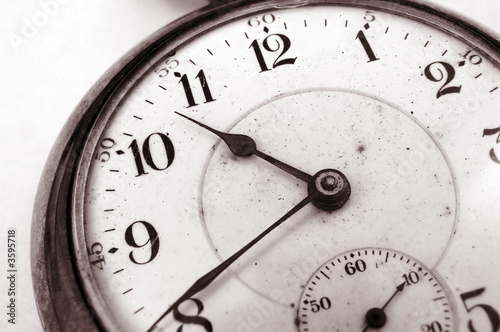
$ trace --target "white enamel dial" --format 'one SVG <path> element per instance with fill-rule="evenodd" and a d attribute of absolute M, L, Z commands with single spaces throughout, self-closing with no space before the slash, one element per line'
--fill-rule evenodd
<path fill-rule="evenodd" d="M 297 311 L 303 291 L 311 275 L 330 258 L 357 248 L 377 247 L 417 261 L 428 274 L 438 275 L 449 303 L 454 331 L 499 331 L 500 325 L 499 241 L 500 162 L 497 156 L 500 127 L 500 72 L 495 58 L 479 39 L 455 26 L 443 26 L 444 18 L 415 8 L 378 1 L 314 2 L 310 5 L 281 1 L 278 7 L 266 2 L 229 6 L 186 31 L 179 29 L 172 42 L 159 42 L 123 82 L 106 100 L 85 137 L 72 195 L 74 251 L 83 291 L 101 329 L 128 331 L 298 331 Z M 188 291 L 196 281 L 237 252 L 283 216 L 284 221 L 201 287 Z M 230 149 L 224 134 L 242 134 L 253 139 L 259 152 L 246 156 Z M 427 303 L 429 294 L 414 292 L 417 303 Z M 341 203 L 330 203 L 333 191 L 341 191 Z M 401 326 L 406 317 L 390 316 L 400 320 L 383 331 L 395 331 L 391 326 Z M 320 205 L 317 192 L 324 192 L 327 207 Z M 440 331 L 429 316 L 430 331 Z M 330 287 L 348 293 L 339 283 Z M 307 180 L 318 173 L 316 185 Z M 367 309 L 359 298 L 357 310 Z M 279 168 L 266 155 L 278 160 Z"/>

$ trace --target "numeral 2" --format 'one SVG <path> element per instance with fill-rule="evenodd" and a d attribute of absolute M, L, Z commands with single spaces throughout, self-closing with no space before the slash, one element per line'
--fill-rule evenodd
<path fill-rule="evenodd" d="M 446 62 L 437 61 L 430 64 L 425 68 L 424 73 L 429 80 L 433 82 L 439 82 L 445 79 L 445 83 L 442 86 L 437 93 L 436 98 L 439 98 L 444 95 L 452 93 L 459 93 L 461 90 L 461 86 L 446 86 L 455 78 L 455 70 L 452 65 Z M 433 73 L 431 67 L 436 68 L 437 72 L 441 75 L 437 78 Z M 440 69 L 445 69 L 445 74 L 444 72 Z"/>

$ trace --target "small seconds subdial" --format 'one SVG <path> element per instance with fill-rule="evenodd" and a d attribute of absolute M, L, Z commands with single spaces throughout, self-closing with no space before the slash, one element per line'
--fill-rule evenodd
<path fill-rule="evenodd" d="M 298 330 L 302 332 L 325 331 L 350 331 L 354 332 L 375 331 L 414 331 L 447 332 L 453 331 L 454 322 L 451 304 L 448 300 L 445 289 L 429 269 L 410 256 L 396 251 L 377 248 L 365 248 L 345 252 L 333 258 L 321 266 L 311 277 L 305 286 L 299 303 L 297 320 Z"/>

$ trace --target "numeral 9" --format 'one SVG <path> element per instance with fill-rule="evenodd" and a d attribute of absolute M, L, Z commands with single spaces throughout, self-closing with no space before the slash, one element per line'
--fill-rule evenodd
<path fill-rule="evenodd" d="M 133 263 L 141 265 L 146 264 L 152 261 L 157 255 L 159 251 L 159 247 L 160 243 L 157 231 L 155 229 L 151 224 L 145 221 L 136 221 L 129 226 L 126 230 L 125 235 L 125 240 L 128 245 L 134 248 L 142 248 L 148 245 L 150 246 L 150 256 L 147 261 L 141 262 L 137 261 L 132 250 L 128 256 Z M 144 238 L 144 233 L 140 234 L 136 227 L 133 226 L 137 224 L 140 225 L 146 230 L 147 234 L 147 240 L 141 244 L 138 244 L 136 241 Z"/>

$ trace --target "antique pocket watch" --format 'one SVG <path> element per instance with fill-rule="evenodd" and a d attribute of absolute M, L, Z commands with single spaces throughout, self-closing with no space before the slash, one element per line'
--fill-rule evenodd
<path fill-rule="evenodd" d="M 500 190 L 500 68 L 500 42 L 479 28 L 420 1 L 352 0 L 269 1 L 236 1 L 206 7 L 163 28 L 122 58 L 90 91 L 69 119 L 52 151 L 40 185 L 33 218 L 32 264 L 35 293 L 43 326 L 50 331 L 433 331 L 495 332 L 500 330 Z"/>

